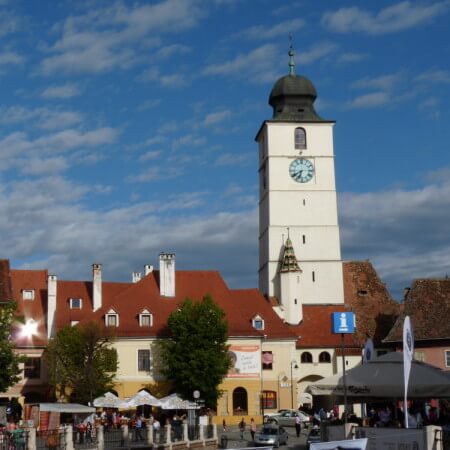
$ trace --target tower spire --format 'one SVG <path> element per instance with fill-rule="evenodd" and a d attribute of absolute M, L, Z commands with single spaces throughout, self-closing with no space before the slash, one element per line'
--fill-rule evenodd
<path fill-rule="evenodd" d="M 280 273 L 289 272 L 302 272 L 298 264 L 297 258 L 296 258 L 291 239 L 288 237 L 284 246 L 284 249 L 280 267 Z"/>
<path fill-rule="evenodd" d="M 289 44 L 290 42 L 288 54 L 289 56 L 289 75 L 295 75 L 295 64 L 294 57 L 295 53 L 293 49 L 293 37 L 292 33 L 289 33 Z"/>

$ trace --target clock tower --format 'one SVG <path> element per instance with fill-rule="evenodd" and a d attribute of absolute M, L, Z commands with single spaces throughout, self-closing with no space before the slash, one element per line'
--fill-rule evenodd
<path fill-rule="evenodd" d="M 289 74 L 279 79 L 270 93 L 269 102 L 273 109 L 272 119 L 264 121 L 256 137 L 259 147 L 259 290 L 269 297 L 276 296 L 280 304 L 278 312 L 290 323 L 298 323 L 301 319 L 301 312 L 296 320 L 289 311 L 297 311 L 302 304 L 340 304 L 344 303 L 342 266 L 335 181 L 333 138 L 334 121 L 322 119 L 315 111 L 314 104 L 317 95 L 314 85 L 305 77 L 295 74 L 292 47 L 289 52 Z M 286 252 L 286 246 L 293 247 L 288 250 L 294 254 L 298 263 L 298 270 L 290 271 L 290 289 L 282 289 L 284 273 L 282 261 Z"/>

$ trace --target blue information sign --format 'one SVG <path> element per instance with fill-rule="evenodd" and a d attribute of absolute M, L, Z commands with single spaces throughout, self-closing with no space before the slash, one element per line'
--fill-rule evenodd
<path fill-rule="evenodd" d="M 333 328 L 332 330 L 334 334 L 343 334 L 341 333 L 349 334 L 353 334 L 355 330 L 355 318 L 354 313 L 350 312 L 333 312 L 332 315 Z"/>

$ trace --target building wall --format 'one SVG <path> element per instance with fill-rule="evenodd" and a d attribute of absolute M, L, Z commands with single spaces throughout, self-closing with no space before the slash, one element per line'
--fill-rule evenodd
<path fill-rule="evenodd" d="M 427 347 L 419 347 L 415 349 L 414 357 L 417 359 L 440 368 L 441 369 L 446 371 L 450 371 L 450 366 L 446 366 L 446 360 L 445 356 L 446 352 L 450 352 L 450 345 L 445 346 Z"/>

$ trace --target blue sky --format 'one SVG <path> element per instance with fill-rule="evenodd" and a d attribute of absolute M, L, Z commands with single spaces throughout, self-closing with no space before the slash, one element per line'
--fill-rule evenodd
<path fill-rule="evenodd" d="M 18 268 L 45 268 L 65 279 L 90 278 L 92 262 L 102 262 L 106 280 L 127 280 L 146 263 L 156 264 L 159 251 L 176 251 L 178 269 L 218 269 L 232 288 L 257 286 L 257 147 L 253 139 L 263 120 L 272 116 L 267 99 L 275 80 L 288 72 L 288 33 L 293 33 L 297 72 L 312 80 L 318 92 L 316 109 L 323 118 L 336 120 L 335 133 L 336 167 L 343 259 L 370 259 L 397 299 L 415 277 L 442 277 L 450 272 L 450 160 L 449 156 L 450 50 L 450 1 L 417 2 L 224 0 L 106 1 L 0 1 L 0 6 L 0 209 L 1 255 Z"/>

